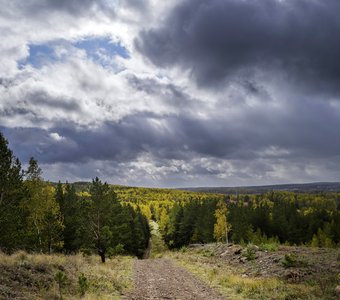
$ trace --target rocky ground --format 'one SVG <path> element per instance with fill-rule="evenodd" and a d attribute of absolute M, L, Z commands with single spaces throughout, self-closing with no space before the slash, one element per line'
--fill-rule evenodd
<path fill-rule="evenodd" d="M 127 297 L 130 299 L 178 299 L 213 300 L 226 299 L 218 293 L 201 282 L 184 269 L 175 265 L 171 260 L 163 258 L 157 258 L 159 259 L 136 260 L 134 266 L 134 279 L 135 285 L 133 293 Z"/>
<path fill-rule="evenodd" d="M 210 254 L 220 260 L 222 260 L 232 267 L 238 268 L 245 276 L 260 277 L 270 277 L 275 276 L 279 278 L 286 279 L 293 282 L 306 281 L 320 277 L 325 278 L 329 276 L 337 277 L 335 276 L 340 273 L 340 253 L 339 249 L 332 249 L 320 248 L 280 246 L 277 251 L 268 251 L 259 249 L 257 246 L 251 246 L 249 251 L 245 248 L 238 245 L 209 245 L 204 247 L 201 251 Z M 291 261 L 285 264 L 284 261 L 287 256 L 292 257 Z"/>
<path fill-rule="evenodd" d="M 304 247 L 278 246 L 272 252 L 253 245 L 248 246 L 217 244 L 195 245 L 176 253 L 172 253 L 171 257 L 191 272 L 210 285 L 216 288 L 225 295 L 229 295 L 231 299 L 332 299 L 340 299 L 340 249 L 328 249 Z"/>

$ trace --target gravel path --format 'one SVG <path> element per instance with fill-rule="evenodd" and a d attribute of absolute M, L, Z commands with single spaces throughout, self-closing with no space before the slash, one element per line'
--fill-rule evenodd
<path fill-rule="evenodd" d="M 134 281 L 135 285 L 134 292 L 127 298 L 136 300 L 143 299 L 177 299 L 188 300 L 192 299 L 199 300 L 215 300 L 226 299 L 191 275 L 189 272 L 182 268 L 177 266 L 170 260 L 161 258 L 162 259 L 156 259 L 136 260 L 134 264 Z"/>

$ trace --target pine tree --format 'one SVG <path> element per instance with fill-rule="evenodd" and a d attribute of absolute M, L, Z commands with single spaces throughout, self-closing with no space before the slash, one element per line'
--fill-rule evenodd
<path fill-rule="evenodd" d="M 21 208 L 21 204 L 24 199 L 24 192 L 21 167 L 20 161 L 16 158 L 8 147 L 8 143 L 0 131 L 0 249 L 6 252 L 10 252 L 23 246 L 23 238 L 25 235 L 24 216 Z"/>
<path fill-rule="evenodd" d="M 56 187 L 55 194 L 55 199 L 59 205 L 60 209 L 61 212 L 64 217 L 65 211 L 65 199 L 63 187 L 60 181 L 59 181 Z"/>
<path fill-rule="evenodd" d="M 80 230 L 82 222 L 82 215 L 81 204 L 78 196 L 73 185 L 66 183 L 62 198 L 61 197 L 61 191 L 59 194 L 59 203 L 61 203 L 61 210 L 63 215 L 64 223 L 64 250 L 69 253 L 75 252 L 80 249 L 82 243 L 83 237 L 81 237 Z M 58 194 L 56 191 L 56 198 Z"/>
<path fill-rule="evenodd" d="M 90 189 L 91 199 L 91 203 L 87 222 L 89 222 L 90 226 L 90 232 L 92 232 L 94 236 L 95 246 L 100 256 L 103 263 L 105 262 L 105 257 L 109 242 L 108 236 L 112 234 L 108 226 L 110 222 L 113 204 L 116 199 L 116 196 L 112 189 L 109 187 L 107 183 L 102 183 L 97 176 L 92 182 L 92 185 Z"/>

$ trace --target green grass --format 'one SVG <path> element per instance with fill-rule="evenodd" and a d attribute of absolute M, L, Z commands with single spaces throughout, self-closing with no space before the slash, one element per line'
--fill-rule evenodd
<path fill-rule="evenodd" d="M 324 294 L 325 290 L 320 287 L 316 282 L 310 283 L 307 282 L 291 283 L 282 278 L 275 277 L 275 275 L 266 277 L 255 277 L 244 275 L 242 265 L 238 268 L 232 267 L 218 257 L 210 256 L 205 255 L 205 251 L 190 250 L 184 253 L 177 251 L 169 254 L 177 263 L 185 268 L 209 285 L 217 289 L 228 298 L 237 300 L 242 299 L 276 299 L 280 300 L 297 299 L 308 299 L 312 300 L 321 299 L 333 299 L 330 291 L 329 297 Z"/>

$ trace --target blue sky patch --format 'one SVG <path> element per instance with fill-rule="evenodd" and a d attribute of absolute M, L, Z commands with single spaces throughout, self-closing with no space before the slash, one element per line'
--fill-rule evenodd
<path fill-rule="evenodd" d="M 48 63 L 54 62 L 61 59 L 61 58 L 57 56 L 54 50 L 55 46 L 63 44 L 66 46 L 67 44 L 77 48 L 85 51 L 88 58 L 101 65 L 105 67 L 112 65 L 115 56 L 119 56 L 126 59 L 130 58 L 129 51 L 119 43 L 112 42 L 112 40 L 108 37 L 92 37 L 90 38 L 86 38 L 82 40 L 74 42 L 70 45 L 67 41 L 59 40 L 43 44 L 29 44 L 29 55 L 25 59 L 18 61 L 18 65 L 19 69 L 23 69 L 26 65 L 30 65 L 36 68 L 40 68 Z"/>
<path fill-rule="evenodd" d="M 88 57 L 92 59 L 96 62 L 102 64 L 103 66 L 110 65 L 110 60 L 114 58 L 114 56 L 120 56 L 126 59 L 130 58 L 129 51 L 119 43 L 112 42 L 112 40 L 108 37 L 91 37 L 74 43 L 73 46 L 77 47 L 77 48 L 85 50 Z"/>
<path fill-rule="evenodd" d="M 30 44 L 29 47 L 29 56 L 24 59 L 18 62 L 18 65 L 20 69 L 21 69 L 28 64 L 29 64 L 36 68 L 40 68 L 45 64 L 52 61 L 56 61 L 57 59 L 52 45 L 48 44 Z"/>

